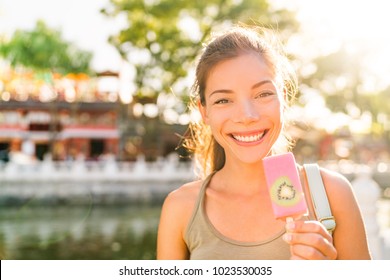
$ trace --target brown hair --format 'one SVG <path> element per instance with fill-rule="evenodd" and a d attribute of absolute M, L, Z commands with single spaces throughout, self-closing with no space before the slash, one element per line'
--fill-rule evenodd
<path fill-rule="evenodd" d="M 296 93 L 296 79 L 295 74 L 274 33 L 267 29 L 258 27 L 250 27 L 238 26 L 222 34 L 212 37 L 210 41 L 205 47 L 198 61 L 195 80 L 192 90 L 190 106 L 190 110 L 198 110 L 197 104 L 200 102 L 202 106 L 206 106 L 205 95 L 205 90 L 207 79 L 212 68 L 222 61 L 236 57 L 243 53 L 254 52 L 262 56 L 276 77 L 277 85 L 285 94 L 285 107 L 289 106 Z M 225 153 L 222 147 L 217 143 L 212 134 L 209 127 L 201 121 L 193 121 L 189 127 L 190 137 L 185 139 L 183 145 L 193 153 L 195 157 L 196 165 L 200 177 L 204 177 L 211 172 L 219 170 L 225 165 Z M 288 138 L 284 131 L 273 148 L 274 153 L 289 149 Z"/>

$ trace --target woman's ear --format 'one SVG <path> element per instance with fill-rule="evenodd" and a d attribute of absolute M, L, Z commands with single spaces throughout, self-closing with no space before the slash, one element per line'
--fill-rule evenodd
<path fill-rule="evenodd" d="M 208 124 L 208 117 L 206 107 L 204 104 L 203 106 L 200 100 L 197 103 L 199 112 L 200 112 L 202 119 L 205 124 Z"/>

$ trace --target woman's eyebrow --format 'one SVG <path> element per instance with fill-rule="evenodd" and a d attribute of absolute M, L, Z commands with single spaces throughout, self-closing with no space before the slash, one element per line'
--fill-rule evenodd
<path fill-rule="evenodd" d="M 213 94 L 220 93 L 233 93 L 233 91 L 228 89 L 219 89 L 217 90 L 216 90 L 212 92 L 211 92 L 209 96 L 212 96 Z"/>
<path fill-rule="evenodd" d="M 261 81 L 257 83 L 252 86 L 252 89 L 255 89 L 265 84 L 270 83 L 273 85 L 273 82 L 270 80 L 264 80 L 262 81 Z"/>
<path fill-rule="evenodd" d="M 273 82 L 270 80 L 265 80 L 261 81 L 255 84 L 250 88 L 255 89 L 262 86 L 263 85 L 269 83 L 273 85 Z M 220 93 L 233 93 L 233 91 L 228 89 L 218 89 L 211 92 L 209 96 L 212 96 L 213 94 Z"/>

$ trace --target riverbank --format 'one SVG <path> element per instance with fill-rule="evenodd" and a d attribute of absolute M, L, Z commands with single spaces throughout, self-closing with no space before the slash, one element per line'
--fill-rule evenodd
<path fill-rule="evenodd" d="M 177 188 L 184 183 L 196 179 L 192 162 L 180 162 L 176 156 L 172 156 L 153 162 L 146 162 L 141 156 L 136 162 L 118 162 L 111 158 L 100 161 L 87 161 L 81 160 L 56 162 L 49 159 L 27 164 L 16 163 L 12 162 L 0 164 L 0 206 L 20 205 L 27 202 L 41 204 L 73 204 L 80 205 L 92 203 L 97 204 L 153 203 L 162 201 L 169 192 Z M 377 167 L 372 174 L 372 178 L 378 183 L 383 198 L 390 197 L 390 164 Z M 328 168 L 342 173 L 351 181 L 359 175 L 358 165 L 347 163 L 329 164 L 322 164 Z"/>
<path fill-rule="evenodd" d="M 64 205 L 112 204 L 123 204 L 134 203 L 147 204 L 161 202 L 169 192 L 177 188 L 184 183 L 195 179 L 191 163 L 178 161 L 173 158 L 153 162 L 146 162 L 141 159 L 135 162 L 118 162 L 111 160 L 96 162 L 79 161 L 69 162 L 61 162 L 45 161 L 32 164 L 25 164 L 7 163 L 0 167 L 0 206 L 20 205 L 28 202 L 40 205 Z"/>

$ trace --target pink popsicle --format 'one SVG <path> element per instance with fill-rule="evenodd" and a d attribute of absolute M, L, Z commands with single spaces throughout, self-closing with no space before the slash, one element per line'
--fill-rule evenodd
<path fill-rule="evenodd" d="M 281 155 L 270 156 L 263 159 L 263 164 L 267 183 L 274 213 L 276 219 L 286 220 L 286 218 L 298 218 L 303 215 L 307 215 L 307 207 L 295 162 L 295 159 L 292 153 L 279 154 Z"/>

